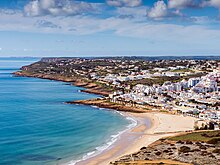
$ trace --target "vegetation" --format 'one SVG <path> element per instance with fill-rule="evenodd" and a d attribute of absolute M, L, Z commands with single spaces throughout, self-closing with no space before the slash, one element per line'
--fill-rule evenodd
<path fill-rule="evenodd" d="M 163 76 L 163 77 L 147 78 L 139 80 L 130 81 L 130 83 L 134 86 L 138 84 L 140 84 L 152 86 L 153 84 L 157 84 L 161 85 L 165 82 L 168 81 L 173 82 L 177 82 L 182 78 L 180 77 L 173 77 Z"/>
<path fill-rule="evenodd" d="M 186 146 L 181 146 L 179 150 L 179 152 L 181 152 L 186 153 L 191 151 L 190 147 Z"/>
<path fill-rule="evenodd" d="M 209 144 L 219 144 L 220 142 L 220 138 L 213 138 L 210 140 L 206 142 Z"/>
<path fill-rule="evenodd" d="M 191 141 L 202 142 L 200 141 L 206 142 L 211 144 L 212 143 L 216 144 L 220 142 L 220 130 L 216 131 L 208 131 L 196 132 L 182 135 L 169 138 L 167 139 L 174 141 Z"/>
<path fill-rule="evenodd" d="M 171 71 L 174 72 L 192 72 L 193 74 L 193 71 L 187 68 L 185 69 L 178 69 Z"/>
<path fill-rule="evenodd" d="M 57 80 L 69 82 L 73 82 L 79 86 L 83 86 L 90 89 L 90 92 L 95 90 L 107 93 L 108 94 L 118 90 L 123 92 L 125 91 L 129 92 L 135 85 L 140 84 L 152 86 L 153 84 L 157 84 L 161 85 L 165 82 L 169 81 L 173 83 L 178 82 L 184 79 L 187 79 L 195 77 L 200 77 L 205 74 L 200 72 L 188 75 L 189 76 L 172 76 L 174 77 L 165 76 L 155 77 L 136 80 L 126 81 L 118 79 L 114 79 L 115 83 L 112 83 L 111 77 L 109 81 L 105 80 L 107 76 L 111 75 L 116 77 L 134 75 L 140 75 L 145 74 L 145 72 L 153 73 L 156 71 L 155 68 L 164 68 L 180 66 L 186 66 L 190 68 L 180 69 L 176 71 L 186 71 L 195 69 L 199 66 L 206 66 L 207 64 L 205 60 L 198 60 L 194 61 L 188 60 L 174 60 L 175 58 L 171 60 L 164 57 L 165 60 L 160 60 L 160 57 L 106 57 L 100 57 L 98 58 L 44 58 L 37 62 L 27 66 L 22 67 L 20 72 L 17 72 L 17 75 L 19 75 Z M 218 61 L 212 62 L 208 65 L 217 66 Z M 183 57 L 187 59 L 189 57 Z"/>

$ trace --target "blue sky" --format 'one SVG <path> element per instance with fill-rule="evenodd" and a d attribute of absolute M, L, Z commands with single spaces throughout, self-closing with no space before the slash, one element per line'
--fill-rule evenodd
<path fill-rule="evenodd" d="M 0 0 L 0 57 L 11 56 L 98 56 L 139 55 L 154 56 L 161 55 L 174 55 L 178 56 L 189 55 L 220 55 L 220 0 L 83 0 Z"/>

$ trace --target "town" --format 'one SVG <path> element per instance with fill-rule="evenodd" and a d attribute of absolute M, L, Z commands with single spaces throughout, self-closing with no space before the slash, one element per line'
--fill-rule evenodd
<path fill-rule="evenodd" d="M 64 77 L 70 82 L 79 81 L 93 84 L 91 87 L 107 93 L 105 99 L 109 100 L 110 102 L 129 106 L 145 108 L 145 106 L 152 107 L 152 110 L 158 110 L 169 113 L 193 116 L 198 119 L 194 129 L 206 129 L 208 128 L 218 130 L 220 121 L 220 60 L 204 59 L 181 59 L 167 60 L 151 59 L 153 60 L 130 57 L 110 57 L 108 58 L 44 58 L 40 61 L 31 65 L 22 67 L 22 73 L 30 76 L 41 77 L 46 75 Z"/>

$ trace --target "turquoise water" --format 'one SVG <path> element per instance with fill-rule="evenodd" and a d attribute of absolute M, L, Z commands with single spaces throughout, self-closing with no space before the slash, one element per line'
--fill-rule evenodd
<path fill-rule="evenodd" d="M 0 165 L 19 165 L 17 164 L 32 165 L 53 164 L 81 159 L 88 153 L 94 153 L 107 147 L 106 141 L 109 144 L 114 140 L 112 135 L 116 135 L 121 131 L 127 128 L 131 121 L 126 119 L 119 114 L 113 111 L 100 109 L 93 107 L 81 105 L 72 105 L 64 104 L 65 101 L 87 99 L 94 98 L 98 96 L 79 92 L 81 88 L 72 86 L 66 83 L 54 81 L 31 78 L 19 77 L 14 77 L 11 73 L 17 70 L 22 66 L 38 60 L 29 58 L 24 59 L 14 58 L 0 58 L 0 155 Z"/>

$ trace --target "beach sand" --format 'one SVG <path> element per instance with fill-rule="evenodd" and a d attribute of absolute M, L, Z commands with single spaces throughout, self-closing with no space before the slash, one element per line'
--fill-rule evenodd
<path fill-rule="evenodd" d="M 113 162 L 122 156 L 130 154 L 139 151 L 141 147 L 150 145 L 161 138 L 175 135 L 180 132 L 193 130 L 194 124 L 195 119 L 191 117 L 187 117 L 176 115 L 166 114 L 162 113 L 158 113 L 141 113 L 140 114 L 134 113 L 123 113 L 128 116 L 135 118 L 138 122 L 137 126 L 133 128 L 122 134 L 118 140 L 110 147 L 106 150 L 99 154 L 86 160 L 78 162 L 77 165 L 107 165 L 111 162 Z"/>

